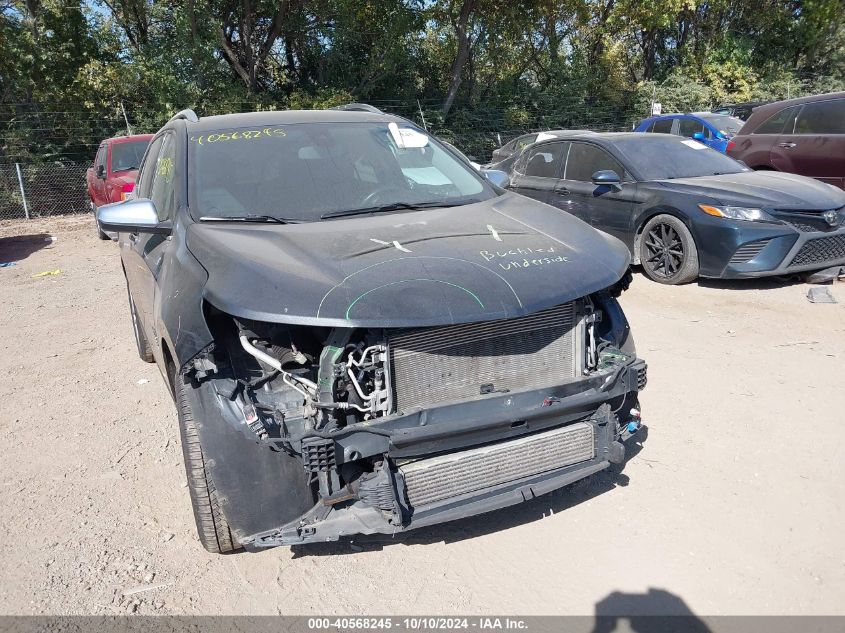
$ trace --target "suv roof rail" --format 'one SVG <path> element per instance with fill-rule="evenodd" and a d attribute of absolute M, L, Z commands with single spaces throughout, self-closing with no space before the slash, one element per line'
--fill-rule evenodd
<path fill-rule="evenodd" d="M 331 110 L 357 111 L 368 112 L 378 114 L 384 114 L 383 111 L 371 105 L 363 103 L 350 103 L 332 107 Z"/>
<path fill-rule="evenodd" d="M 183 109 L 175 114 L 168 122 L 180 119 L 184 119 L 190 122 L 195 123 L 199 121 L 199 118 L 196 114 L 192 109 Z"/>

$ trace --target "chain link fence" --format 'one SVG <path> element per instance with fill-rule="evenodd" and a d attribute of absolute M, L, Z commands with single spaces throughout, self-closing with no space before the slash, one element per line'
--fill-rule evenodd
<path fill-rule="evenodd" d="M 13 164 L 0 164 L 0 219 L 25 219 L 58 215 L 90 212 L 86 181 L 86 171 L 89 164 L 71 163 L 30 165 L 19 163 Z"/>
<path fill-rule="evenodd" d="M 90 212 L 85 175 L 101 139 L 122 132 L 123 118 L 95 117 L 82 112 L 39 112 L 29 115 L 19 114 L 0 124 L 0 219 L 21 219 Z M 521 134 L 552 129 L 592 129 L 598 131 L 630 130 L 637 117 L 632 107 L 630 95 L 614 100 L 587 100 L 574 94 L 570 99 L 537 99 L 525 101 L 487 103 L 470 107 L 457 108 L 445 121 L 439 111 L 440 99 L 368 101 L 388 113 L 403 116 L 457 147 L 473 160 L 483 164 L 489 161 L 493 151 L 504 143 Z M 166 119 L 144 110 L 133 114 L 149 124 L 134 126 L 133 133 L 154 132 Z M 246 103 L 227 109 L 232 112 L 256 110 L 255 104 Z"/>

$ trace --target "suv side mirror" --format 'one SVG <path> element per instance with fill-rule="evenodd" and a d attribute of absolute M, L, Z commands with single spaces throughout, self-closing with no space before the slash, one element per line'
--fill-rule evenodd
<path fill-rule="evenodd" d="M 159 222 L 158 216 L 155 205 L 151 200 L 144 198 L 138 198 L 122 202 L 105 205 L 97 209 L 97 221 L 100 228 L 103 232 L 145 233 L 170 234 L 172 229 L 171 222 Z"/>
<path fill-rule="evenodd" d="M 101 179 L 105 179 L 106 178 L 106 174 L 105 165 L 101 164 L 99 166 L 98 164 L 96 171 L 97 177 Z"/>
<path fill-rule="evenodd" d="M 594 173 L 591 178 L 593 184 L 600 185 L 618 186 L 621 181 L 620 177 L 614 170 L 599 170 Z"/>
<path fill-rule="evenodd" d="M 508 174 L 504 171 L 492 169 L 482 169 L 481 171 L 490 183 L 505 190 L 509 185 L 510 181 Z"/>

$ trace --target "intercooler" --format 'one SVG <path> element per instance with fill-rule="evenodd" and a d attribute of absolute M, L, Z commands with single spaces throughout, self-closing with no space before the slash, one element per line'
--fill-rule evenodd
<path fill-rule="evenodd" d="M 594 426 L 583 421 L 560 428 L 492 445 L 417 461 L 400 467 L 404 480 L 409 503 L 413 507 L 418 508 L 524 478 L 558 469 L 591 459 L 595 456 Z"/>
<path fill-rule="evenodd" d="M 579 364 L 576 348 L 581 337 L 576 335 L 576 316 L 575 301 L 525 316 L 512 319 L 413 330 L 400 333 L 389 338 L 395 407 L 399 411 L 474 398 L 480 394 L 496 391 L 518 391 L 566 382 L 577 375 Z"/>

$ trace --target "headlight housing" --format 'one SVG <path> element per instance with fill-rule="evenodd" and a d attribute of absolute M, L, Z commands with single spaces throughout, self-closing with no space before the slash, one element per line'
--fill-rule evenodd
<path fill-rule="evenodd" d="M 698 206 L 703 212 L 713 216 L 730 219 L 752 221 L 775 222 L 776 220 L 770 215 L 760 208 L 753 208 L 733 206 L 716 206 L 700 204 Z"/>

